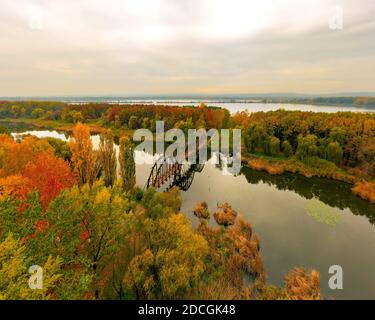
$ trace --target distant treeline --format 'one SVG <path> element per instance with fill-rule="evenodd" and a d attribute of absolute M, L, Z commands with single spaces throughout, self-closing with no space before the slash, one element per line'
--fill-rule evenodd
<path fill-rule="evenodd" d="M 375 108 L 375 97 L 317 97 L 315 98 L 297 98 L 267 99 L 262 102 L 268 102 L 297 103 L 302 104 L 323 105 L 331 105 L 350 106 L 354 106 L 370 108 Z"/>
<path fill-rule="evenodd" d="M 131 129 L 146 128 L 154 129 L 156 120 L 164 120 L 166 130 L 175 127 L 185 129 L 190 127 L 201 128 L 207 127 L 220 129 L 229 127 L 230 121 L 230 114 L 228 110 L 214 107 L 208 107 L 203 103 L 198 107 L 187 107 L 155 105 L 121 105 L 101 103 L 77 104 L 67 104 L 59 102 L 35 102 L 31 101 L 27 102 L 2 101 L 0 104 L 0 118 L 32 118 L 50 120 L 60 120 L 73 123 L 82 122 L 89 120 L 100 120 L 105 126 L 123 127 Z"/>

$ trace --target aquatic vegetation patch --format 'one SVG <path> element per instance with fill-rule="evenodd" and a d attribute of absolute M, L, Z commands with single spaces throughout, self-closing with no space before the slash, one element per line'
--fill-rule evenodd
<path fill-rule="evenodd" d="M 322 223 L 335 227 L 342 222 L 342 216 L 338 211 L 338 210 L 327 205 L 315 199 L 310 201 L 305 205 L 305 209 L 306 213 L 317 221 L 321 223 Z"/>

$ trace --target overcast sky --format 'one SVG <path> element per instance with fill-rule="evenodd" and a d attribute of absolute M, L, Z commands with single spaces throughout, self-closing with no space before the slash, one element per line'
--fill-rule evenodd
<path fill-rule="evenodd" d="M 192 93 L 205 94 L 287 92 L 312 93 L 375 91 L 375 0 L 141 0 L 0 0 L 0 96 L 97 95 L 176 94 Z"/>

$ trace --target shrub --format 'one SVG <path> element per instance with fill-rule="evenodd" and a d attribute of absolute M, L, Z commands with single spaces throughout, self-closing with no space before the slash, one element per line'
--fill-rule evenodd
<path fill-rule="evenodd" d="M 237 214 L 228 203 L 223 203 L 225 204 L 218 205 L 217 210 L 214 214 L 214 217 L 216 221 L 219 225 L 227 226 L 232 225 L 234 224 Z"/>
<path fill-rule="evenodd" d="M 10 133 L 8 129 L 4 126 L 0 125 L 0 134 L 2 134 L 9 135 Z"/>
<path fill-rule="evenodd" d="M 202 203 L 197 204 L 194 210 L 194 215 L 198 217 L 200 219 L 209 219 L 210 217 L 210 213 L 208 209 L 208 206 L 206 202 L 202 202 Z"/>

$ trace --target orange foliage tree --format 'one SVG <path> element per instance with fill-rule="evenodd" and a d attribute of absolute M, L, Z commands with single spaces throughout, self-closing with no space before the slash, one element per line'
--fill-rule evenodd
<path fill-rule="evenodd" d="M 35 157 L 41 152 L 52 154 L 55 152 L 48 142 L 44 140 L 40 140 L 35 137 L 30 136 L 24 138 L 21 143 L 17 143 L 11 138 L 6 139 L 2 138 L 1 142 L 2 142 L 0 149 L 0 176 L 5 177 L 11 175 L 23 174 L 22 173 L 27 163 L 34 161 Z"/>
<path fill-rule="evenodd" d="M 40 200 L 44 210 L 46 210 L 49 204 L 60 192 L 63 189 L 72 187 L 76 182 L 75 176 L 73 175 L 67 162 L 62 159 L 58 158 L 51 154 L 46 152 L 42 152 L 35 157 L 34 161 L 27 164 L 24 171 L 24 177 L 29 179 L 31 181 L 31 185 L 40 193 Z"/>
<path fill-rule="evenodd" d="M 4 178 L 0 178 L 0 201 L 8 197 L 13 197 L 18 199 L 25 200 L 29 192 L 32 191 L 32 185 L 31 181 L 27 178 L 20 175 L 13 175 Z"/>

